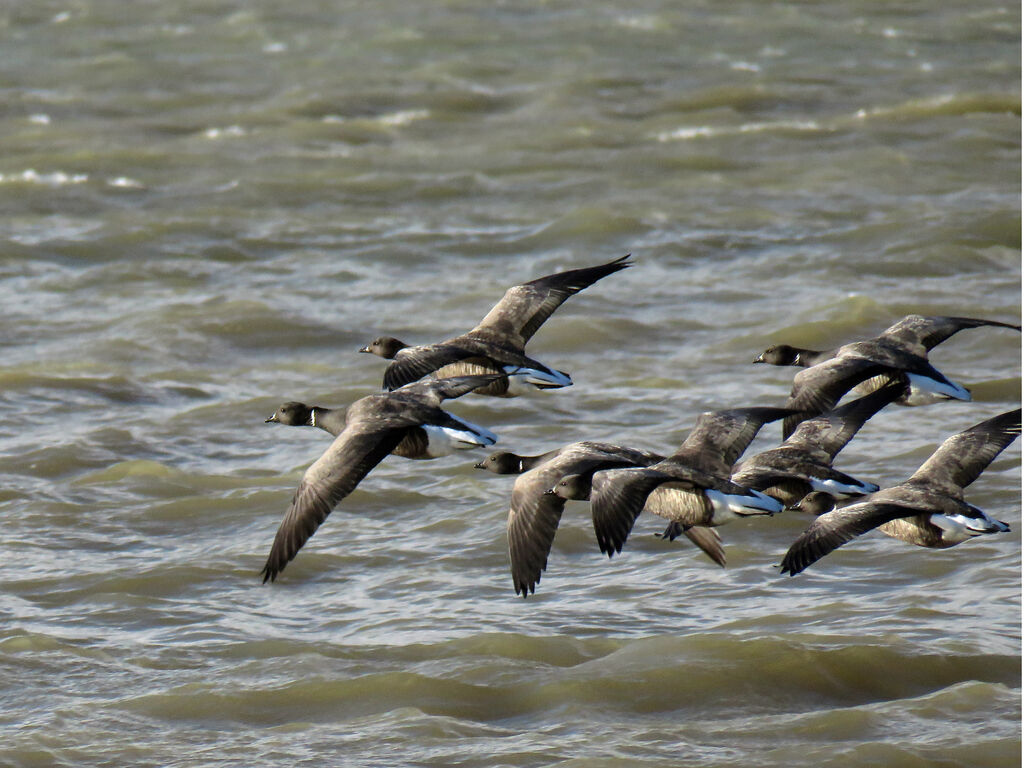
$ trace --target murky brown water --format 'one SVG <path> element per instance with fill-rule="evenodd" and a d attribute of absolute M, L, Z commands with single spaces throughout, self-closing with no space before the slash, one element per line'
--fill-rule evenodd
<path fill-rule="evenodd" d="M 873 334 L 908 312 L 1020 318 L 1020 6 L 1000 3 L 614 4 L 190 2 L 160 5 L 85 0 L 0 7 L 3 73 L 0 254 L 0 403 L 0 559 L 0 762 L 11 765 L 684 766 L 1020 765 L 1020 446 L 1012 445 L 968 491 L 967 499 L 1011 524 L 1013 532 L 937 553 L 866 535 L 792 580 L 773 567 L 807 522 L 791 513 L 722 528 L 730 567 L 720 571 L 684 542 L 657 541 L 658 521 L 642 517 L 624 552 L 610 561 L 598 553 L 585 504 L 569 504 L 538 594 L 526 601 L 513 596 L 503 527 L 512 479 L 473 471 L 478 453 L 419 463 L 388 457 L 334 513 L 273 586 L 257 575 L 301 472 L 329 444 L 326 434 L 262 423 L 284 399 L 342 406 L 378 388 L 384 364 L 354 350 L 380 332 L 426 343 L 472 327 L 511 283 L 632 253 L 638 264 L 568 301 L 530 343 L 534 356 L 574 375 L 573 388 L 507 401 L 466 397 L 450 410 L 496 431 L 507 449 L 533 454 L 576 439 L 612 440 L 664 452 L 676 446 L 701 410 L 784 400 L 793 370 L 748 365 L 771 340 L 822 347 Z M 1020 335 L 998 329 L 966 331 L 933 351 L 935 365 L 973 390 L 975 402 L 883 411 L 840 455 L 838 466 L 885 485 L 906 478 L 946 436 L 1020 404 Z M 753 450 L 774 445 L 779 430 L 769 426 Z"/>

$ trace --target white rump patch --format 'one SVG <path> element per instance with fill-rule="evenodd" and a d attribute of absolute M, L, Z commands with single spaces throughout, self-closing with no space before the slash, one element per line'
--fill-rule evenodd
<path fill-rule="evenodd" d="M 955 399 L 965 401 L 971 401 L 972 397 L 969 391 L 962 386 L 953 382 L 946 384 L 921 375 L 908 373 L 907 375 L 910 383 L 910 392 L 906 401 L 906 405 L 924 405 L 948 399 Z"/>
<path fill-rule="evenodd" d="M 863 495 L 876 492 L 880 489 L 878 485 L 868 482 L 855 480 L 855 484 L 846 484 L 833 479 L 823 480 L 813 477 L 808 477 L 813 490 L 827 492 L 831 495 L 854 496 Z"/>
<path fill-rule="evenodd" d="M 1010 531 L 1008 525 L 992 518 L 979 510 L 980 517 L 971 517 L 961 514 L 948 515 L 935 513 L 930 516 L 930 522 L 942 530 L 942 538 L 945 543 L 956 544 L 976 536 Z"/>
<path fill-rule="evenodd" d="M 762 493 L 753 490 L 750 495 L 729 494 L 708 489 L 705 493 L 713 508 L 712 520 L 714 524 L 718 525 L 737 517 L 755 515 L 774 514 L 782 511 L 783 505 L 778 501 Z"/>
<path fill-rule="evenodd" d="M 497 435 L 482 427 L 459 420 L 466 428 L 460 429 L 453 427 L 444 427 L 432 425 L 422 425 L 428 439 L 427 454 L 432 458 L 448 455 L 457 450 L 463 450 L 493 445 L 498 439 Z"/>
<path fill-rule="evenodd" d="M 513 388 L 519 383 L 532 385 L 539 388 L 563 387 L 571 386 L 573 382 L 569 376 L 556 371 L 542 371 L 538 369 L 518 367 L 509 365 L 504 367 L 504 371 L 509 377 L 510 390 L 518 394 Z"/>

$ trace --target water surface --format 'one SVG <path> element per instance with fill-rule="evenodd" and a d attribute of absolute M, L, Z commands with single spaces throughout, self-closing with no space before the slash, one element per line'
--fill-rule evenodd
<path fill-rule="evenodd" d="M 533 355 L 574 376 L 575 387 L 513 400 L 462 398 L 450 410 L 500 433 L 505 448 L 533 454 L 576 439 L 605 439 L 670 452 L 704 409 L 782 402 L 794 371 L 748 365 L 773 340 L 820 348 L 872 335 L 911 311 L 1020 321 L 1020 5 L 906 3 L 439 3 L 187 2 L 161 5 L 85 0 L 10 4 L 2 10 L 0 331 L 0 507 L 5 521 L 0 570 L 0 762 L 11 765 L 682 766 L 1020 765 L 1020 445 L 1011 446 L 968 491 L 968 500 L 1011 524 L 1014 532 L 935 552 L 867 534 L 791 580 L 773 567 L 807 522 L 792 513 L 722 528 L 730 567 L 718 570 L 686 543 L 657 541 L 658 520 L 642 516 L 624 552 L 610 561 L 597 551 L 585 504 L 569 504 L 537 595 L 517 599 L 508 572 L 504 523 L 512 480 L 472 470 L 479 453 L 417 463 L 389 457 L 339 507 L 273 586 L 257 576 L 300 475 L 330 442 L 325 434 L 262 423 L 284 399 L 341 407 L 379 388 L 384 363 L 354 350 L 381 332 L 422 344 L 471 328 L 512 283 L 632 253 L 637 264 L 568 301 L 530 343 Z M 973 390 L 974 402 L 885 411 L 863 429 L 836 464 L 884 486 L 905 479 L 945 437 L 1020 404 L 1020 335 L 1000 328 L 964 331 L 932 352 L 935 365 Z M 767 428 L 752 450 L 776 444 L 778 427 Z"/>

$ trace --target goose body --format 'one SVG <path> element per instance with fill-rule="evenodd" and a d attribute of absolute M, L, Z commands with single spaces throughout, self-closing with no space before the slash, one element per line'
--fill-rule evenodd
<path fill-rule="evenodd" d="M 414 460 L 428 460 L 452 454 L 456 451 L 493 445 L 497 438 L 491 431 L 447 413 L 443 424 L 427 424 L 410 427 L 398 445 L 390 451 L 391 454 Z M 266 422 L 283 424 L 289 426 L 306 426 L 319 428 L 337 437 L 346 427 L 346 410 L 307 405 L 301 402 L 291 401 L 280 406 Z"/>

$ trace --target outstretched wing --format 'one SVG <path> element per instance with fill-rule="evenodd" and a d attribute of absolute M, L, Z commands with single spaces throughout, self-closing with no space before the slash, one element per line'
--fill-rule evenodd
<path fill-rule="evenodd" d="M 396 393 L 407 393 L 422 398 L 424 402 L 438 407 L 443 400 L 457 398 L 498 379 L 503 378 L 504 374 L 478 374 L 411 382 L 399 388 Z"/>
<path fill-rule="evenodd" d="M 706 412 L 699 417 L 694 427 L 673 457 L 691 466 L 712 474 L 728 476 L 739 457 L 746 449 L 764 424 L 785 417 L 791 417 L 800 412 L 787 408 L 761 407 L 749 407 Z"/>
<path fill-rule="evenodd" d="M 394 390 L 416 381 L 446 365 L 477 356 L 474 350 L 458 345 L 444 342 L 437 344 L 403 348 L 397 357 L 389 363 L 384 373 L 383 384 L 385 389 Z"/>
<path fill-rule="evenodd" d="M 544 493 L 543 485 L 551 486 L 555 479 L 543 480 L 552 473 L 541 476 L 537 468 L 517 477 L 511 498 L 507 526 L 508 543 L 512 576 L 516 592 L 524 597 L 533 592 L 547 564 L 547 560 L 566 501 L 553 493 Z"/>
<path fill-rule="evenodd" d="M 971 484 L 997 456 L 1021 434 L 1021 409 L 1015 409 L 980 423 L 962 432 L 947 438 L 942 444 L 914 474 L 911 479 L 923 480 L 933 487 L 938 488 L 957 498 L 961 497 L 963 488 Z"/>
<path fill-rule="evenodd" d="M 345 428 L 320 458 L 309 467 L 301 480 L 288 510 L 278 529 L 266 563 L 261 572 L 265 581 L 274 579 L 295 556 L 339 502 L 353 490 L 358 484 L 405 436 L 409 428 L 381 429 L 365 423 Z"/>
<path fill-rule="evenodd" d="M 495 305 L 474 330 L 479 331 L 487 330 L 494 331 L 513 342 L 517 342 L 521 352 L 527 342 L 547 319 L 565 300 L 606 276 L 630 266 L 628 254 L 605 264 L 566 271 L 542 277 L 508 289 L 501 300 Z"/>
<path fill-rule="evenodd" d="M 866 395 L 814 418 L 803 421 L 786 441 L 788 444 L 825 451 L 832 460 L 861 428 L 865 422 L 880 410 L 900 397 L 905 388 L 900 381 L 891 381 L 882 387 Z"/>
<path fill-rule="evenodd" d="M 600 549 L 610 557 L 621 550 L 637 518 L 642 511 L 650 493 L 661 484 L 673 481 L 673 477 L 657 470 L 646 468 L 630 468 L 601 471 L 594 474 L 592 482 L 591 509 L 594 527 Z"/>
<path fill-rule="evenodd" d="M 1021 331 L 1021 326 L 1002 322 L 962 317 L 908 315 L 884 331 L 880 337 L 912 350 L 919 345 L 928 351 L 962 330 L 986 326 L 1004 327 Z"/>
<path fill-rule="evenodd" d="M 794 378 L 793 385 L 786 407 L 809 413 L 823 413 L 833 408 L 843 395 L 858 384 L 874 376 L 888 373 L 899 377 L 899 372 L 887 366 L 864 358 L 843 356 L 834 358 L 798 372 Z M 788 438 L 803 419 L 801 414 L 785 417 L 783 424 L 783 437 Z"/>
<path fill-rule="evenodd" d="M 845 543 L 889 521 L 918 514 L 920 510 L 895 504 L 866 501 L 829 512 L 817 517 L 789 548 L 781 563 L 781 573 L 795 575 Z"/>

